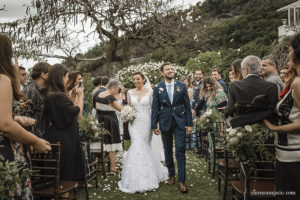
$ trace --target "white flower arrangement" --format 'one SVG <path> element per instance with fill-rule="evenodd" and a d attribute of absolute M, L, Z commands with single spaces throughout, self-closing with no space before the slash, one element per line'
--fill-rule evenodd
<path fill-rule="evenodd" d="M 162 80 L 163 80 L 162 76 L 160 74 L 160 66 L 164 63 L 162 62 L 150 62 L 146 63 L 137 65 L 132 65 L 119 71 L 118 72 L 115 76 L 116 79 L 121 82 L 124 87 L 130 89 L 130 88 L 134 88 L 134 86 L 132 82 L 132 74 L 135 72 L 143 72 L 143 74 L 147 75 L 149 79 L 149 80 L 152 84 L 156 84 Z M 174 78 L 179 80 L 183 77 L 190 76 L 188 77 L 193 77 L 193 74 L 183 67 L 175 64 L 171 64 L 174 68 L 175 72 L 175 74 Z"/>
<path fill-rule="evenodd" d="M 83 116 L 78 119 L 79 128 L 80 128 L 81 135 L 80 137 L 82 142 L 88 143 L 93 142 L 99 142 L 102 136 L 102 135 L 109 134 L 110 134 L 107 130 L 102 127 L 100 127 L 98 121 L 94 116 L 90 115 L 85 115 L 87 116 Z"/>
<path fill-rule="evenodd" d="M 213 123 L 218 121 L 218 120 L 220 117 L 217 111 L 213 110 L 214 109 L 210 109 L 208 110 L 198 118 L 196 118 L 194 119 L 194 123 L 197 127 L 197 130 L 202 131 L 212 131 L 214 125 Z"/>
<path fill-rule="evenodd" d="M 230 127 L 225 130 L 224 136 L 225 145 L 228 150 L 231 151 L 236 160 L 243 162 L 249 160 L 256 160 L 260 156 L 265 157 L 270 156 L 263 145 L 267 139 L 273 135 L 273 133 L 262 127 L 256 124 L 251 126 L 247 125 L 243 127 L 239 127 L 233 128 Z M 228 127 L 230 123 L 226 122 L 224 125 Z"/>
<path fill-rule="evenodd" d="M 128 122 L 132 123 L 136 117 L 136 109 L 134 107 L 127 105 L 123 107 L 121 111 L 121 118 L 123 122 Z"/>

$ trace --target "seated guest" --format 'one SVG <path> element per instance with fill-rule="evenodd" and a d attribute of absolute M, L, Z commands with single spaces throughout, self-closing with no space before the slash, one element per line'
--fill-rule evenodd
<path fill-rule="evenodd" d="M 97 114 L 99 123 L 104 123 L 104 128 L 110 132 L 110 135 L 104 135 L 104 151 L 109 152 L 110 167 L 110 171 L 113 175 L 117 172 L 115 164 L 116 156 L 116 151 L 123 151 L 120 135 L 119 125 L 115 110 L 121 111 L 122 106 L 118 102 L 118 100 L 114 96 L 119 94 L 120 87 L 120 83 L 116 80 L 110 80 L 107 85 L 107 90 L 99 94 L 96 103 Z"/>
<path fill-rule="evenodd" d="M 34 118 L 36 121 L 35 125 L 32 128 L 32 132 L 36 135 L 42 138 L 45 132 L 45 121 L 43 117 L 44 102 L 46 83 L 48 76 L 48 72 L 51 66 L 51 65 L 45 62 L 41 62 L 36 64 L 35 64 L 31 72 L 31 77 L 33 81 L 32 83 L 25 88 L 24 88 L 23 92 L 27 95 L 27 98 L 32 102 L 28 104 L 28 105 L 24 112 L 24 115 L 27 116 Z"/>
<path fill-rule="evenodd" d="M 20 164 L 21 167 L 29 167 L 27 155 L 25 151 L 24 144 L 32 145 L 37 150 L 42 152 L 51 150 L 49 142 L 39 138 L 33 134 L 27 131 L 13 119 L 13 114 L 16 109 L 16 101 L 22 98 L 19 87 L 19 81 L 17 75 L 17 71 L 11 60 L 13 56 L 12 43 L 9 37 L 3 34 L 0 34 L 0 108 L 0 162 L 3 164 L 15 161 Z M 32 199 L 31 186 L 30 179 L 22 179 L 21 183 L 17 183 L 17 188 L 13 191 L 7 191 L 7 199 Z M 26 120 L 22 122 L 25 124 L 30 123 Z"/>
<path fill-rule="evenodd" d="M 289 55 L 289 71 L 295 70 L 296 75 L 291 84 L 289 91 L 277 105 L 277 111 L 280 117 L 280 126 L 274 125 L 266 120 L 264 122 L 265 126 L 276 133 L 275 146 L 276 144 L 276 190 L 278 194 L 277 198 L 283 200 L 287 199 L 292 200 L 300 199 L 300 184 L 299 186 L 300 174 L 299 172 L 300 166 L 300 103 L 300 34 L 297 34 L 292 40 Z"/>
<path fill-rule="evenodd" d="M 77 118 L 83 110 L 83 87 L 76 88 L 76 95 L 73 103 L 68 97 L 66 89 L 69 75 L 67 68 L 60 64 L 56 64 L 51 67 L 48 75 L 47 92 L 45 103 L 45 116 L 49 127 L 46 132 L 45 137 L 52 143 L 60 142 L 61 146 L 60 178 L 61 180 L 68 181 L 84 181 L 84 161 L 83 154 L 80 143 L 78 123 L 77 122 Z"/>
<path fill-rule="evenodd" d="M 269 56 L 265 56 L 262 60 L 262 66 L 261 73 L 265 80 L 276 84 L 278 89 L 278 96 L 284 87 L 284 83 L 283 82 L 278 74 L 278 61 L 276 57 L 272 55 L 267 55 Z"/>
<path fill-rule="evenodd" d="M 270 106 L 275 107 L 278 101 L 277 90 L 277 86 L 273 83 L 262 80 L 258 75 L 261 70 L 261 61 L 258 57 L 254 56 L 248 56 L 244 58 L 241 64 L 241 70 L 243 79 L 238 81 L 230 82 L 228 90 L 228 104 L 224 113 L 228 116 L 232 116 L 236 115 L 235 104 L 242 101 L 245 102 L 251 102 L 256 96 L 261 95 L 265 95 L 268 100 Z"/>

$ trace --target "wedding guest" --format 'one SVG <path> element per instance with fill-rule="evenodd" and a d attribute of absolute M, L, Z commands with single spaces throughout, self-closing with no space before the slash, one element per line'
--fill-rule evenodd
<path fill-rule="evenodd" d="M 217 82 L 218 80 L 218 82 L 222 87 L 225 93 L 226 95 L 227 93 L 227 88 L 225 83 L 222 78 L 222 76 L 220 70 L 216 69 L 215 68 L 212 72 L 212 76 Z"/>
<path fill-rule="evenodd" d="M 277 198 L 282 200 L 289 199 L 300 199 L 300 184 L 299 186 L 300 175 L 299 171 L 300 167 L 300 136 L 299 132 L 300 128 L 300 76 L 300 34 L 298 34 L 292 39 L 289 54 L 289 71 L 295 69 L 296 75 L 291 84 L 291 87 L 289 91 L 277 105 L 277 111 L 280 117 L 280 126 L 274 125 L 266 120 L 264 122 L 265 126 L 276 133 L 275 146 L 276 144 L 276 190 L 279 192 Z"/>
<path fill-rule="evenodd" d="M 69 96 L 69 97 L 72 101 L 73 102 L 77 95 L 76 90 L 76 88 L 80 86 L 81 87 L 83 83 L 83 74 L 81 72 L 77 71 L 74 71 L 69 73 L 69 77 L 67 85 L 67 92 Z"/>
<path fill-rule="evenodd" d="M 104 128 L 110 132 L 110 135 L 104 135 L 104 151 L 109 152 L 110 170 L 111 174 L 116 174 L 117 172 L 115 164 L 116 156 L 116 151 L 122 151 L 122 142 L 121 144 L 119 125 L 115 110 L 121 111 L 122 106 L 120 105 L 115 97 L 119 92 L 120 87 L 120 83 L 116 80 L 110 80 L 107 85 L 107 90 L 100 93 L 96 101 L 96 106 L 98 119 L 99 123 L 104 123 Z"/>
<path fill-rule="evenodd" d="M 13 56 L 12 43 L 9 37 L 3 34 L 0 34 L 0 108 L 0 162 L 4 163 L 16 161 L 22 167 L 29 167 L 28 159 L 25 151 L 24 145 L 31 145 L 39 151 L 50 151 L 51 149 L 49 142 L 39 138 L 33 134 L 27 131 L 18 123 L 13 118 L 13 114 L 16 109 L 17 104 L 16 102 L 22 98 L 19 87 L 19 81 L 17 75 L 17 71 L 11 60 Z M 7 199 L 23 199 L 28 200 L 32 199 L 31 186 L 30 179 L 22 179 L 17 188 L 13 191 L 7 191 Z M 22 117 L 20 123 L 24 125 L 30 123 Z"/>
<path fill-rule="evenodd" d="M 262 64 L 261 73 L 266 81 L 271 82 L 276 84 L 278 89 L 278 94 L 277 92 L 278 96 L 283 89 L 284 87 L 284 84 L 280 77 L 278 73 L 278 62 L 277 57 L 272 55 L 267 55 L 269 56 L 265 56 L 262 60 Z"/>
<path fill-rule="evenodd" d="M 261 79 L 258 74 L 260 73 L 261 69 L 261 61 L 258 57 L 254 56 L 248 56 L 244 58 L 241 64 L 242 68 L 241 68 L 243 79 L 238 81 L 230 82 L 228 90 L 228 104 L 225 113 L 228 116 L 232 116 L 237 115 L 237 111 L 235 107 L 235 104 L 242 101 L 245 102 L 245 101 L 250 102 L 258 95 L 266 95 L 267 99 L 268 99 L 269 105 L 275 107 L 278 101 L 277 88 L 275 84 Z"/>
<path fill-rule="evenodd" d="M 97 108 L 95 107 L 96 101 L 98 98 L 98 96 L 101 92 L 106 91 L 108 82 L 109 82 L 109 78 L 105 76 L 104 77 L 103 76 L 101 80 L 101 84 L 100 88 L 93 93 L 93 108 Z"/>
<path fill-rule="evenodd" d="M 192 107 L 192 103 L 193 91 L 193 86 L 191 82 L 191 79 L 189 77 L 185 77 L 182 79 L 186 86 L 187 87 L 189 99 L 191 100 L 191 105 Z"/>
<path fill-rule="evenodd" d="M 287 71 L 286 73 L 285 71 L 285 75 L 284 80 L 285 86 L 281 93 L 279 95 L 279 100 L 283 99 L 284 97 L 289 91 L 291 87 L 291 85 L 294 79 L 297 74 L 297 72 L 293 67 L 292 69 Z"/>
<path fill-rule="evenodd" d="M 193 114 L 199 116 L 204 112 L 210 109 L 221 110 L 219 109 L 224 107 L 221 105 L 225 103 L 223 102 L 227 102 L 227 98 L 225 93 L 222 87 L 214 78 L 210 77 L 205 77 L 202 82 L 200 93 L 199 101 L 197 102 Z M 203 101 L 205 101 L 203 105 L 198 104 Z"/>
<path fill-rule="evenodd" d="M 45 136 L 50 142 L 55 143 L 60 142 L 61 146 L 60 178 L 60 180 L 69 181 L 84 181 L 84 160 L 80 142 L 77 118 L 83 111 L 83 87 L 76 88 L 77 95 L 75 96 L 74 103 L 70 100 L 66 89 L 69 75 L 66 67 L 60 64 L 56 64 L 51 67 L 48 75 L 47 92 L 45 102 L 45 116 L 47 120 L 49 128 L 47 130 Z"/>
<path fill-rule="evenodd" d="M 99 76 L 95 77 L 95 79 L 93 81 L 93 86 L 95 87 L 92 92 L 92 96 L 93 96 L 95 92 L 99 89 L 100 89 L 101 85 L 101 83 L 102 77 L 100 76 Z"/>
<path fill-rule="evenodd" d="M 118 120 L 120 133 L 122 144 L 124 147 L 124 129 L 123 122 L 121 118 L 121 112 L 117 110 L 115 110 L 117 117 Z M 120 105 L 123 106 L 123 102 L 125 99 L 125 90 L 123 85 L 120 85 L 119 93 L 115 95 L 115 97 Z"/>
<path fill-rule="evenodd" d="M 27 75 L 26 70 L 24 67 L 20 66 L 19 65 L 18 74 L 18 78 L 20 82 L 20 89 L 22 92 L 25 85 L 26 81 L 26 79 Z"/>
<path fill-rule="evenodd" d="M 193 109 L 195 105 L 199 98 L 200 88 L 202 81 L 203 75 L 201 70 L 199 69 L 197 69 L 194 74 L 194 78 L 196 82 L 194 86 L 193 94 L 192 103 L 192 107 Z"/>
<path fill-rule="evenodd" d="M 196 71 L 194 73 L 194 78 L 196 82 L 194 85 L 193 95 L 192 100 L 192 107 L 191 107 L 193 110 L 196 104 L 199 100 L 199 97 L 200 91 L 203 75 L 202 71 L 200 69 L 196 69 Z M 202 143 L 202 136 L 201 131 L 197 131 L 196 134 L 196 141 L 196 146 L 198 150 L 197 151 L 198 154 L 202 154 L 202 149 L 201 151 Z M 195 135 L 193 134 L 192 133 L 191 137 L 194 137 Z M 194 124 L 193 129 L 195 129 L 195 125 Z M 191 138 L 193 139 L 195 138 Z"/>
<path fill-rule="evenodd" d="M 231 81 L 237 81 L 241 79 L 242 79 L 241 69 L 241 65 L 242 59 L 235 59 L 237 60 L 233 61 L 231 68 L 231 73 L 232 71 L 233 80 Z"/>
<path fill-rule="evenodd" d="M 285 66 L 281 68 L 280 71 L 279 75 L 281 79 L 285 85 L 286 86 L 285 78 L 288 71 L 288 66 Z"/>
<path fill-rule="evenodd" d="M 205 104 L 202 109 L 202 112 L 203 112 L 207 111 L 211 109 L 217 111 L 219 114 L 219 120 L 217 120 L 217 123 L 222 121 L 224 120 L 223 114 L 220 112 L 225 109 L 223 108 L 226 106 L 227 98 L 225 92 L 224 92 L 222 87 L 214 78 L 210 77 L 207 77 L 203 79 L 203 80 L 200 91 L 200 96 L 199 101 L 205 99 Z M 216 148 L 217 149 L 221 148 L 222 142 L 221 136 L 221 132 L 214 135 L 215 138 Z M 213 152 L 212 147 L 212 139 L 210 135 L 208 133 L 208 138 L 210 150 L 209 154 L 210 160 L 210 162 L 213 162 L 212 153 Z M 195 112 L 193 113 L 198 113 L 198 116 L 200 115 L 199 112 L 201 112 L 200 108 L 198 108 L 198 102 L 195 107 Z M 218 124 L 217 124 L 217 128 L 221 130 L 223 127 Z"/>
<path fill-rule="evenodd" d="M 28 104 L 26 111 L 25 109 L 24 114 L 24 115 L 30 117 L 34 118 L 36 121 L 35 125 L 32 128 L 32 132 L 39 137 L 43 137 L 45 132 L 45 121 L 43 117 L 44 103 L 45 92 L 46 84 L 48 77 L 48 73 L 50 69 L 51 65 L 45 62 L 39 62 L 33 66 L 31 73 L 31 77 L 33 81 L 32 83 L 25 88 L 24 88 L 23 92 L 27 95 L 27 98 L 32 102 Z"/>

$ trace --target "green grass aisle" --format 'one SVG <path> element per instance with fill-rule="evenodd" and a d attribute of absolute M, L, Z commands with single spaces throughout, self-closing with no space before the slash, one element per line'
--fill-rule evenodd
<path fill-rule="evenodd" d="M 189 191 L 187 194 L 181 194 L 178 188 L 178 183 L 176 179 L 176 185 L 170 186 L 165 183 L 161 183 L 159 188 L 155 191 L 144 193 L 127 194 L 122 192 L 118 189 L 117 183 L 120 179 L 120 175 L 114 176 L 108 176 L 105 180 L 99 177 L 99 189 L 91 188 L 89 191 L 89 195 L 91 200 L 102 199 L 110 199 L 119 200 L 123 199 L 136 200 L 169 199 L 184 200 L 182 199 L 191 200 L 217 200 L 221 199 L 221 195 L 217 192 L 217 179 L 213 180 L 211 178 L 211 174 L 208 174 L 207 165 L 204 159 L 197 157 L 199 156 L 191 151 L 187 151 L 187 178 L 186 183 L 188 187 Z M 120 172 L 122 168 L 121 160 L 123 153 L 118 153 L 118 169 Z M 85 200 L 85 194 L 83 189 L 80 189 L 79 194 L 79 200 Z M 130 144 L 126 144 L 127 147 Z"/>

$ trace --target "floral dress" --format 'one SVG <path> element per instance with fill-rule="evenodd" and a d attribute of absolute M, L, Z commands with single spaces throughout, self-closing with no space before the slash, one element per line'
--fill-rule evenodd
<path fill-rule="evenodd" d="M 4 163 L 7 161 L 11 162 L 16 161 L 20 166 L 25 167 L 29 167 L 29 161 L 28 157 L 26 153 L 26 145 L 24 145 L 18 142 L 13 141 L 7 138 L 3 135 L 3 132 L 0 132 L 0 162 Z M 8 191 L 8 194 L 7 199 L 10 200 L 29 200 L 33 199 L 32 193 L 31 190 L 31 183 L 30 178 L 29 178 L 21 180 L 21 184 L 17 184 L 16 190 L 14 191 Z M 17 113 L 20 109 L 19 105 L 17 101 L 13 100 L 13 114 Z"/>
<path fill-rule="evenodd" d="M 215 96 L 213 97 L 211 101 L 206 103 L 206 111 L 213 109 L 218 111 L 217 106 L 218 105 L 222 103 L 227 101 L 227 98 L 225 92 L 222 90 L 218 90 L 220 91 L 217 91 Z M 224 118 L 224 114 L 220 112 L 218 112 L 220 115 L 219 119 L 214 126 L 214 131 L 213 131 L 215 139 L 215 148 L 217 149 L 221 149 L 223 146 L 222 140 L 220 134 L 219 134 L 220 132 L 223 128 L 219 122 L 223 120 Z M 209 150 L 210 158 L 212 163 L 212 157 L 211 155 L 213 151 L 212 146 L 212 139 L 210 134 L 208 134 Z"/>

